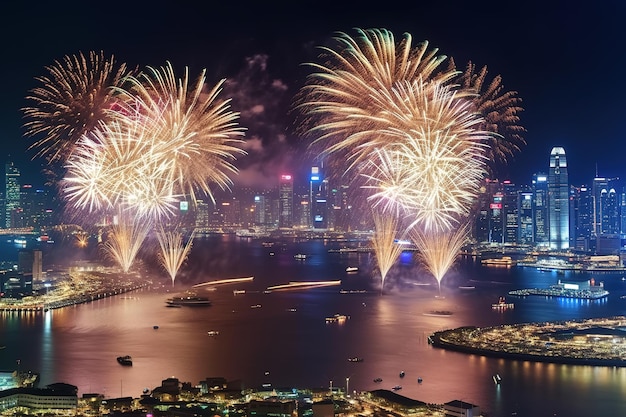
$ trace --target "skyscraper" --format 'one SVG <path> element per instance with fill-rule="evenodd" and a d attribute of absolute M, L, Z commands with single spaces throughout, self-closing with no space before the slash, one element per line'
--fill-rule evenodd
<path fill-rule="evenodd" d="M 554 147 L 551 152 L 549 164 L 548 183 L 548 205 L 549 247 L 552 249 L 569 249 L 569 184 L 567 168 L 567 163 L 564 148 L 560 147 Z"/>
<path fill-rule="evenodd" d="M 534 243 L 539 246 L 544 246 L 548 244 L 548 209 L 547 205 L 548 201 L 548 177 L 543 173 L 538 173 L 533 176 L 532 186 L 533 198 L 532 214 L 533 220 L 533 229 Z"/>
<path fill-rule="evenodd" d="M 291 228 L 293 225 L 293 179 L 292 175 L 284 174 L 280 176 L 279 187 L 279 227 L 284 228 Z"/>
<path fill-rule="evenodd" d="M 14 219 L 16 211 L 20 208 L 20 171 L 14 166 L 13 162 L 8 162 L 5 166 L 5 227 L 7 228 L 16 227 Z"/>

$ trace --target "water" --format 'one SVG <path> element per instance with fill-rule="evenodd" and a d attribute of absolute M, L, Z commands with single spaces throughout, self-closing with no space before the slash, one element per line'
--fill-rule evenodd
<path fill-rule="evenodd" d="M 426 339 L 433 331 L 467 325 L 486 326 L 499 324 L 624 315 L 626 283 L 620 274 L 601 274 L 593 277 L 604 282 L 611 295 L 603 301 L 562 300 L 537 297 L 514 299 L 515 309 L 495 312 L 490 305 L 511 289 L 552 285 L 559 278 L 588 279 L 583 273 L 569 273 L 564 276 L 523 268 L 484 268 L 471 258 L 465 259 L 443 280 L 440 294 L 435 281 L 420 269 L 407 251 L 385 282 L 385 292 L 381 296 L 379 279 L 372 277 L 372 255 L 365 253 L 328 253 L 340 244 L 325 241 L 291 242 L 265 247 L 259 241 L 226 236 L 197 240 L 175 289 L 164 285 L 69 308 L 40 313 L 3 313 L 0 331 L 0 369 L 26 369 L 41 373 L 41 385 L 64 381 L 79 387 L 79 393 L 102 392 L 108 397 L 139 396 L 144 388 L 153 388 L 170 376 L 195 384 L 208 377 L 222 376 L 243 389 L 269 383 L 278 387 L 347 387 L 351 390 L 391 389 L 394 385 L 402 385 L 401 395 L 435 404 L 457 399 L 477 404 L 491 416 L 626 415 L 626 368 L 575 366 L 495 359 L 432 348 Z M 214 303 L 211 307 L 185 308 L 165 308 L 165 300 L 193 283 L 254 275 L 254 281 L 222 286 L 206 293 Z M 331 280 L 342 279 L 341 286 L 300 291 L 264 292 L 267 286 L 302 280 Z M 133 367 L 118 366 L 115 357 L 128 354 L 133 357 Z M 344 323 L 326 323 L 325 318 L 338 313 L 350 316 Z M 144 272 L 165 284 L 169 281 L 160 270 Z M 452 316 L 423 315 L 434 310 L 449 310 Z M 346 266 L 359 266 L 357 274 L 346 274 Z M 303 262 L 293 258 L 296 252 L 309 255 Z M 503 379 L 497 387 L 491 377 L 497 372 Z M 349 357 L 363 357 L 363 362 L 348 362 Z M 208 336 L 208 331 L 219 331 L 217 336 Z M 235 296 L 234 289 L 247 291 Z M 476 289 L 462 289 L 458 286 L 472 286 Z M 346 295 L 340 289 L 355 291 Z"/>

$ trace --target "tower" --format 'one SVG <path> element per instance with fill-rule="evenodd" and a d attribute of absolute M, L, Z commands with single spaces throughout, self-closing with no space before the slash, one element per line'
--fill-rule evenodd
<path fill-rule="evenodd" d="M 543 173 L 533 174 L 532 189 L 533 196 L 532 207 L 533 235 L 535 244 L 541 246 L 546 246 L 548 243 L 548 209 L 547 205 L 548 201 L 548 177 Z"/>
<path fill-rule="evenodd" d="M 284 228 L 291 228 L 293 225 L 293 176 L 288 174 L 284 174 L 280 176 L 279 187 L 279 227 Z"/>
<path fill-rule="evenodd" d="M 569 249 L 569 184 L 565 151 L 563 147 L 554 147 L 551 152 L 549 164 L 548 183 L 548 203 L 549 247 L 552 249 Z"/>
<path fill-rule="evenodd" d="M 8 162 L 5 166 L 5 227 L 8 228 L 15 227 L 15 215 L 20 205 L 20 171 L 14 166 L 13 162 Z"/>

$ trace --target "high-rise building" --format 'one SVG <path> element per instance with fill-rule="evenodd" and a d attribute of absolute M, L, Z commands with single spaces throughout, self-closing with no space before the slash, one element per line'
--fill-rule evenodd
<path fill-rule="evenodd" d="M 209 227 L 209 205 L 202 200 L 196 200 L 195 207 L 195 227 L 202 229 Z"/>
<path fill-rule="evenodd" d="M 518 206 L 518 191 L 515 185 L 507 180 L 503 182 L 502 216 L 503 222 L 503 242 L 509 244 L 513 244 L 517 243 L 519 226 L 518 219 L 519 215 Z"/>
<path fill-rule="evenodd" d="M 586 252 L 592 249 L 593 223 L 593 201 L 591 188 L 583 185 L 579 187 L 571 187 L 570 219 L 571 221 L 570 234 L 571 246 L 576 248 L 577 250 Z"/>
<path fill-rule="evenodd" d="M 617 178 L 612 178 L 594 177 L 592 189 L 593 197 L 593 208 L 594 212 L 593 217 L 594 224 L 593 229 L 596 236 L 611 234 L 616 234 L 620 232 L 619 206 L 619 196 L 616 190 L 619 189 Z"/>
<path fill-rule="evenodd" d="M 518 243 L 528 245 L 532 244 L 534 242 L 533 229 L 533 193 L 529 190 L 520 190 L 518 196 Z"/>
<path fill-rule="evenodd" d="M 17 213 L 20 207 L 20 172 L 17 167 L 14 166 L 13 162 L 8 162 L 5 166 L 5 227 L 8 228 L 17 227 L 17 223 L 19 223 L 16 218 Z"/>
<path fill-rule="evenodd" d="M 543 173 L 537 173 L 533 175 L 532 185 L 533 199 L 533 233 L 535 246 L 547 246 L 548 242 L 548 198 L 548 176 Z"/>
<path fill-rule="evenodd" d="M 548 180 L 548 205 L 549 247 L 552 249 L 569 249 L 569 183 L 567 167 L 567 162 L 564 148 L 560 147 L 554 147 L 550 153 Z"/>
<path fill-rule="evenodd" d="M 279 187 L 279 225 L 280 228 L 291 228 L 293 225 L 293 176 L 288 174 L 284 174 L 280 176 Z"/>
<path fill-rule="evenodd" d="M 313 228 L 321 229 L 325 229 L 329 226 L 328 221 L 330 206 L 328 199 L 328 181 L 323 176 L 320 167 L 315 166 L 311 168 L 310 183 L 309 181 L 310 187 L 309 191 L 310 197 L 311 224 Z"/>

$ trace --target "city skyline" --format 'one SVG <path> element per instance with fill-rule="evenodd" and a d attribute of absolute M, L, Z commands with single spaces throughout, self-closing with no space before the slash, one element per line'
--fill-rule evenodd
<path fill-rule="evenodd" d="M 34 78 L 45 74 L 45 67 L 66 55 L 101 50 L 132 67 L 159 66 L 170 60 L 177 69 L 188 65 L 192 77 L 205 67 L 210 81 L 227 78 L 226 90 L 233 92 L 233 109 L 242 113 L 242 124 L 247 128 L 246 147 L 250 155 L 238 162 L 241 174 L 233 178 L 237 184 L 251 184 L 255 178 L 273 178 L 284 169 L 295 170 L 308 155 L 302 151 L 306 144 L 297 133 L 289 110 L 294 96 L 303 82 L 306 72 L 302 64 L 315 60 L 317 46 L 322 46 L 335 31 L 351 32 L 353 27 L 390 29 L 398 39 L 408 31 L 416 43 L 425 40 L 440 53 L 453 58 L 458 68 L 463 69 L 468 61 L 489 68 L 488 78 L 501 74 L 505 90 L 517 91 L 522 100 L 521 124 L 527 131 L 524 135 L 527 143 L 498 177 L 520 183 L 544 166 L 543 157 L 552 147 L 560 146 L 567 150 L 572 183 L 581 183 L 596 175 L 612 177 L 621 176 L 621 104 L 616 98 L 623 86 L 619 72 L 618 39 L 614 32 L 625 11 L 619 1 L 594 5 L 578 2 L 551 6 L 528 3 L 514 11 L 489 2 L 476 6 L 457 2 L 443 6 L 398 4 L 394 9 L 369 9 L 348 4 L 336 5 L 331 9 L 320 2 L 306 10 L 294 5 L 271 5 L 211 6 L 177 5 L 178 18 L 168 19 L 169 3 L 164 1 L 147 9 L 139 3 L 125 8 L 125 20 L 133 23 L 133 36 L 112 29 L 106 14 L 67 2 L 52 8 L 19 6 L 5 14 L 4 37 L 15 40 L 4 49 L 8 64 L 0 70 L 7 83 L 1 103 L 0 134 L 3 139 L 5 160 L 10 155 L 19 166 L 30 160 L 35 152 L 26 150 L 31 142 L 23 136 L 20 109 L 29 90 L 37 86 Z M 24 174 L 35 178 L 45 164 L 35 158 L 33 172 Z M 211 24 L 208 30 L 202 24 L 204 15 Z M 45 43 L 39 38 L 44 32 L 50 35 Z"/>

